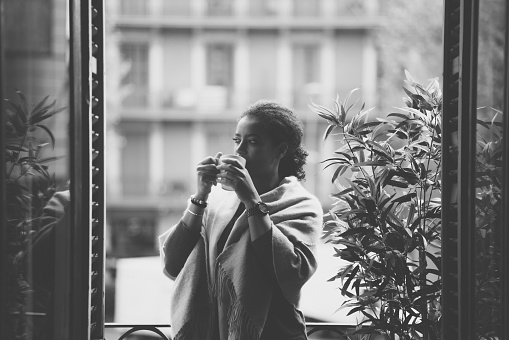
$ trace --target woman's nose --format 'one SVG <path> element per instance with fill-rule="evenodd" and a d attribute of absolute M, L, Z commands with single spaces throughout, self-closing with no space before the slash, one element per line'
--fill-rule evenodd
<path fill-rule="evenodd" d="M 242 142 L 238 143 L 235 149 L 235 152 L 241 156 L 244 156 L 246 152 L 246 144 L 243 140 Z"/>

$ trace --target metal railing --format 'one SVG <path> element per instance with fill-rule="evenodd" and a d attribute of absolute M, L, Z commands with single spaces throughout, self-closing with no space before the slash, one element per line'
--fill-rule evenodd
<path fill-rule="evenodd" d="M 170 336 L 165 334 L 161 329 L 167 329 L 171 328 L 171 324 L 141 324 L 119 323 L 105 323 L 105 329 L 128 329 L 120 335 L 117 339 L 107 338 L 104 340 L 124 340 L 130 335 L 137 332 L 153 333 L 163 340 L 171 340 Z M 318 332 L 327 332 L 328 336 L 327 339 L 330 339 L 331 334 L 337 340 L 348 339 L 347 335 L 352 333 L 356 328 L 356 326 L 351 324 L 337 323 L 311 322 L 306 323 L 307 335 L 310 336 Z"/>

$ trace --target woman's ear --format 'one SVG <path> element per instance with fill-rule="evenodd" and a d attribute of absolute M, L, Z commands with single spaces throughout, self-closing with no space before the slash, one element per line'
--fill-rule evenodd
<path fill-rule="evenodd" d="M 278 159 L 282 159 L 285 156 L 288 149 L 288 145 L 286 143 L 282 143 L 278 146 L 277 155 Z"/>

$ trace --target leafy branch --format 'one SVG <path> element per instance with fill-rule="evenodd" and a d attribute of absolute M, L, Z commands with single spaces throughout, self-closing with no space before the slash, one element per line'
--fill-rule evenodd
<path fill-rule="evenodd" d="M 342 294 L 349 298 L 342 307 L 350 309 L 349 313 L 361 313 L 365 319 L 361 323 L 369 323 L 371 331 L 376 330 L 393 338 L 395 334 L 402 339 L 439 339 L 440 308 L 431 308 L 440 305 L 441 284 L 440 261 L 440 214 L 441 124 L 442 94 L 437 80 L 433 79 L 426 87 L 414 81 L 406 71 L 405 107 L 382 118 L 368 119 L 373 109 L 365 109 L 364 103 L 347 123 L 349 114 L 357 102 L 349 104 L 352 94 L 359 89 L 351 90 L 342 103 L 337 96 L 331 109 L 314 103 L 309 106 L 311 110 L 327 121 L 324 139 L 339 129 L 339 147 L 330 158 L 323 161 L 325 168 L 336 167 L 331 179 L 340 191 L 332 195 L 333 203 L 324 224 L 324 239 L 337 246 L 335 255 L 351 263 L 339 271 L 331 280 L 340 280 Z"/>

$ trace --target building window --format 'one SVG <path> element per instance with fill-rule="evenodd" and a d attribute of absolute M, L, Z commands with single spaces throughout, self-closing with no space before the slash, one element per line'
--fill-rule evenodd
<path fill-rule="evenodd" d="M 293 48 L 293 84 L 294 88 L 293 93 L 293 103 L 294 107 L 306 107 L 312 98 L 315 102 L 320 91 L 320 59 L 319 46 L 316 44 L 296 44 Z"/>
<path fill-rule="evenodd" d="M 234 64 L 233 47 L 231 44 L 221 43 L 214 43 L 208 45 L 206 49 L 206 87 L 205 92 L 202 96 L 202 100 L 206 100 L 206 107 L 219 109 L 229 107 L 231 94 L 233 87 L 233 68 Z"/>
<path fill-rule="evenodd" d="M 211 16 L 228 16 L 232 15 L 233 11 L 233 1 L 231 0 L 207 0 L 207 14 Z"/>
<path fill-rule="evenodd" d="M 123 59 L 126 60 L 130 68 L 128 73 L 123 80 L 125 86 L 129 87 L 129 95 L 124 98 L 123 106 L 128 107 L 143 107 L 147 106 L 148 100 L 148 74 L 149 70 L 148 61 L 148 49 L 149 47 L 147 43 L 124 43 L 121 47 L 121 51 Z"/>
<path fill-rule="evenodd" d="M 365 0 L 349 0 L 345 1 L 337 2 L 337 14 L 340 16 L 359 16 L 366 15 L 367 13 L 367 5 Z"/>
<path fill-rule="evenodd" d="M 250 15 L 255 16 L 273 16 L 277 14 L 278 12 L 278 2 L 275 0 L 250 0 L 249 3 L 249 11 Z"/>
<path fill-rule="evenodd" d="M 320 13 L 320 8 L 321 0 L 293 0 L 293 10 L 294 16 L 300 17 L 307 16 L 318 16 Z"/>
<path fill-rule="evenodd" d="M 189 15 L 191 12 L 191 6 L 189 1 L 187 0 L 174 0 L 170 1 L 163 1 L 162 6 L 164 15 Z"/>
<path fill-rule="evenodd" d="M 121 0 L 120 2 L 119 0 L 120 9 L 120 13 L 124 15 L 147 15 L 148 13 L 148 7 L 150 3 L 150 1 L 142 0 Z"/>
<path fill-rule="evenodd" d="M 124 196 L 142 196 L 147 195 L 148 191 L 149 175 L 147 171 L 149 160 L 149 135 L 147 129 L 139 129 L 139 124 L 134 123 L 132 124 L 124 124 L 122 133 L 125 139 L 125 143 L 121 155 L 121 180 Z"/>

